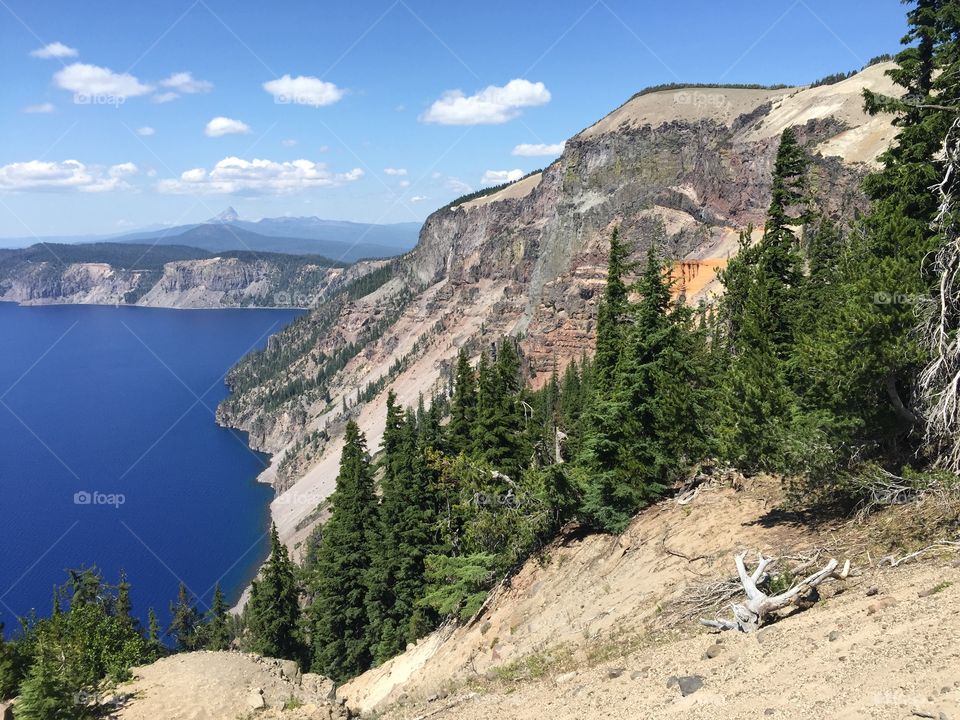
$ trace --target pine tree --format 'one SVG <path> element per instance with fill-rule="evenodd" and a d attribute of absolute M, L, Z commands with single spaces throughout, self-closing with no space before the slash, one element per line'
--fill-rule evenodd
<path fill-rule="evenodd" d="M 37 660 L 20 686 L 20 694 L 14 708 L 14 720 L 74 720 L 80 715 L 72 694 L 55 669 L 45 662 Z"/>
<path fill-rule="evenodd" d="M 456 454 L 469 451 L 471 446 L 471 429 L 475 420 L 477 400 L 476 379 L 465 350 L 461 349 L 458 354 L 455 376 L 455 380 L 450 412 L 450 420 L 447 427 L 447 445 L 451 454 Z"/>
<path fill-rule="evenodd" d="M 473 456 L 489 463 L 498 470 L 512 477 L 517 477 L 526 457 L 530 457 L 521 443 L 524 424 L 524 416 L 519 395 L 522 386 L 520 372 L 520 359 L 514 340 L 505 337 L 497 346 L 496 360 L 491 366 L 482 355 L 478 371 L 478 386 L 476 418 L 472 432 L 473 438 Z"/>
<path fill-rule="evenodd" d="M 834 337 L 841 342 L 842 365 L 832 369 L 849 388 L 851 411 L 862 418 L 871 438 L 884 438 L 891 453 L 911 449 L 900 440 L 910 434 L 919 420 L 907 409 L 913 400 L 916 378 L 926 358 L 912 330 L 915 324 L 915 303 L 908 301 L 928 294 L 934 281 L 924 260 L 937 248 L 938 240 L 931 226 L 938 210 L 938 198 L 931 190 L 943 177 L 942 142 L 957 113 L 945 109 L 956 96 L 956 7 L 944 0 L 918 0 L 908 14 L 909 31 L 902 41 L 907 47 L 895 57 L 897 65 L 888 75 L 905 90 L 906 101 L 865 91 L 866 107 L 871 113 L 892 112 L 899 132 L 892 146 L 879 157 L 884 168 L 868 177 L 863 186 L 873 205 L 863 224 L 866 238 L 858 265 L 848 279 L 846 294 L 852 297 L 845 316 L 836 311 Z M 871 338 L 869 343 L 844 342 L 843 335 Z"/>
<path fill-rule="evenodd" d="M 157 659 L 165 653 L 165 648 L 160 640 L 161 630 L 157 616 L 153 607 L 148 608 L 148 622 L 146 646 L 145 650 L 148 657 L 153 660 Z"/>
<path fill-rule="evenodd" d="M 603 390 L 612 387 L 615 381 L 615 374 L 623 345 L 624 323 L 628 308 L 628 293 L 624 278 L 628 268 L 629 246 L 620 240 L 618 226 L 611 233 L 606 286 L 605 292 L 598 309 L 596 338 L 595 369 L 597 387 Z"/>
<path fill-rule="evenodd" d="M 227 604 L 219 583 L 215 585 L 212 605 L 208 613 L 205 631 L 205 647 L 209 650 L 225 650 L 229 648 L 231 639 Z"/>
<path fill-rule="evenodd" d="M 314 576 L 311 580 L 313 600 L 310 610 L 313 652 L 312 669 L 340 682 L 368 669 L 372 660 L 370 631 L 366 607 L 368 576 L 372 541 L 371 534 L 376 523 L 377 507 L 373 478 L 364 437 L 355 423 L 351 421 L 347 424 L 336 490 L 331 498 L 331 514 L 325 525 Z"/>
<path fill-rule="evenodd" d="M 280 540 L 277 529 L 274 524 L 271 528 L 271 553 L 258 578 L 252 584 L 249 604 L 248 627 L 250 634 L 249 645 L 254 652 L 263 655 L 288 659 L 300 659 L 303 655 L 303 647 L 299 632 L 299 590 L 294 563 L 290 560 L 287 548 Z"/>
<path fill-rule="evenodd" d="M 171 622 L 167 630 L 167 634 L 173 637 L 180 651 L 192 651 L 200 648 L 200 630 L 202 623 L 202 616 L 193 603 L 186 585 L 181 581 L 178 591 L 178 599 L 176 604 L 170 603 Z"/>
<path fill-rule="evenodd" d="M 808 213 L 804 210 L 796 217 L 790 214 L 791 209 L 803 202 L 804 174 L 807 163 L 806 153 L 798 144 L 791 128 L 783 131 L 774 167 L 771 197 L 764 234 L 760 244 L 757 272 L 752 287 L 765 283 L 766 300 L 770 305 L 767 327 L 763 328 L 781 358 L 786 358 L 793 348 L 795 311 L 803 278 L 802 266 L 803 262 L 798 250 L 797 238 L 791 226 L 804 224 L 808 219 Z"/>
<path fill-rule="evenodd" d="M 705 440 L 697 419 L 702 413 L 704 402 L 696 360 L 700 356 L 689 326 L 689 312 L 673 306 L 666 269 L 655 248 L 651 247 L 637 288 L 642 300 L 628 311 L 632 320 L 630 332 L 624 337 L 613 387 L 594 397 L 585 417 L 584 438 L 578 462 L 587 476 L 582 510 L 594 525 L 605 530 L 620 531 L 625 527 L 634 513 L 660 496 L 687 462 L 695 461 L 705 450 Z"/>
<path fill-rule="evenodd" d="M 132 606 L 130 598 L 130 585 L 127 579 L 125 572 L 121 571 L 119 582 L 117 586 L 116 615 L 120 618 L 132 629 L 136 628 L 138 624 L 132 613 Z"/>
<path fill-rule="evenodd" d="M 379 512 L 379 537 L 374 549 L 369 576 L 370 588 L 367 605 L 374 641 L 373 650 L 374 662 L 379 663 L 402 651 L 408 642 L 416 640 L 423 628 L 414 624 L 416 605 L 424 587 L 424 557 L 434 549 L 435 500 L 430 491 L 430 483 L 423 457 L 425 451 L 418 434 L 416 417 L 410 411 L 396 429 L 396 437 L 384 437 L 382 496 Z M 388 396 L 388 418 L 396 411 Z"/>

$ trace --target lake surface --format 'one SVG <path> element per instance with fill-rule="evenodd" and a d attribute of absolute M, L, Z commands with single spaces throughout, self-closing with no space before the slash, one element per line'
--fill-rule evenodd
<path fill-rule="evenodd" d="M 218 427 L 213 416 L 217 405 L 227 394 L 223 375 L 247 352 L 265 345 L 267 339 L 300 313 L 286 310 L 173 310 L 79 306 L 23 307 L 0 302 L 0 618 L 8 633 L 31 608 L 49 615 L 53 585 L 66 581 L 66 568 L 96 565 L 112 584 L 123 569 L 132 585 L 133 608 L 142 619 L 152 605 L 164 626 L 169 620 L 168 606 L 182 579 L 206 608 L 218 580 L 231 601 L 235 601 L 268 552 L 270 488 L 254 481 L 269 459 L 248 449 L 244 434 Z"/>

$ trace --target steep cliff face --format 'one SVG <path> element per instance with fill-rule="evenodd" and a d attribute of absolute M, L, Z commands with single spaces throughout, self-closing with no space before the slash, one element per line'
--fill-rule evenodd
<path fill-rule="evenodd" d="M 336 285 L 344 275 L 344 269 L 296 259 L 262 259 L 251 257 L 216 257 L 168 262 L 158 269 L 130 270 L 103 262 L 62 263 L 54 260 L 22 263 L 0 274 L 0 300 L 28 304 L 125 304 L 155 307 L 184 308 L 268 307 L 282 306 L 309 307 Z"/>
<path fill-rule="evenodd" d="M 783 127 L 794 127 L 813 157 L 811 186 L 826 210 L 839 220 L 866 206 L 858 182 L 894 134 L 888 123 L 862 114 L 862 88 L 894 92 L 881 64 L 833 86 L 810 89 L 757 90 L 725 89 L 669 90 L 636 96 L 595 125 L 569 140 L 560 158 L 543 171 L 495 193 L 435 212 L 424 224 L 417 247 L 397 263 L 393 279 L 370 294 L 354 298 L 315 321 L 310 343 L 326 356 L 348 343 L 359 346 L 338 371 L 323 379 L 322 392 L 295 393 L 276 403 L 293 378 L 307 378 L 318 366 L 302 351 L 289 365 L 280 362 L 278 353 L 261 364 L 257 383 L 240 388 L 221 419 L 251 431 L 259 447 L 278 453 L 276 461 L 308 468 L 300 479 L 285 477 L 272 510 L 283 537 L 294 547 L 310 526 L 316 506 L 333 488 L 340 448 L 339 431 L 348 415 L 357 419 L 374 450 L 381 441 L 385 387 L 393 387 L 402 403 L 411 404 L 446 380 L 448 369 L 460 346 L 474 354 L 508 332 L 519 335 L 536 384 L 592 346 L 594 320 L 605 273 L 607 237 L 615 224 L 639 256 L 655 241 L 677 262 L 682 291 L 692 298 L 716 293 L 715 273 L 737 249 L 738 234 L 749 225 L 761 225 L 769 202 L 772 165 Z M 305 435 L 320 431 L 330 438 L 311 446 L 309 462 L 302 459 Z M 304 344 L 303 327 L 281 334 L 278 345 Z M 262 479 L 276 481 L 274 467 Z"/>

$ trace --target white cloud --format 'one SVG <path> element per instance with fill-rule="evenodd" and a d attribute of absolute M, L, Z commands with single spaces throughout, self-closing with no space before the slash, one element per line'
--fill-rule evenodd
<path fill-rule="evenodd" d="M 58 58 L 75 57 L 79 54 L 76 49 L 69 47 L 58 41 L 49 44 L 41 48 L 31 51 L 30 54 L 33 57 L 45 59 Z"/>
<path fill-rule="evenodd" d="M 167 103 L 175 100 L 180 97 L 178 93 L 170 91 L 166 92 L 158 93 L 151 96 L 151 100 L 153 103 L 160 104 Z"/>
<path fill-rule="evenodd" d="M 66 160 L 61 162 L 33 160 L 27 162 L 13 163 L 0 167 L 0 190 L 13 191 L 62 191 L 101 192 L 113 190 L 130 189 L 130 185 L 123 179 L 139 173 L 136 165 L 128 162 L 107 167 L 99 166 L 88 166 L 76 160 Z"/>
<path fill-rule="evenodd" d="M 487 170 L 484 174 L 481 180 L 481 185 L 496 185 L 519 180 L 524 174 L 522 170 L 517 169 L 511 170 Z"/>
<path fill-rule="evenodd" d="M 319 107 L 334 104 L 342 98 L 345 92 L 334 84 L 315 77 L 307 76 L 292 77 L 287 74 L 280 78 L 263 83 L 262 87 L 274 97 L 274 101 L 279 104 L 298 104 Z"/>
<path fill-rule="evenodd" d="M 426 200 L 429 199 L 427 196 L 415 195 L 410 198 L 410 202 L 413 203 L 418 203 Z"/>
<path fill-rule="evenodd" d="M 329 152 L 330 148 L 328 145 L 323 145 L 318 148 L 319 152 L 324 153 L 325 153 Z"/>
<path fill-rule="evenodd" d="M 50 113 L 54 112 L 55 108 L 53 104 L 48 102 L 40 103 L 41 104 L 30 105 L 23 108 L 23 112 L 32 114 L 43 113 Z"/>
<path fill-rule="evenodd" d="M 410 181 L 406 180 L 402 180 L 398 183 L 401 188 L 405 188 L 410 186 Z"/>
<path fill-rule="evenodd" d="M 210 120 L 207 124 L 205 130 L 205 134 L 209 137 L 220 137 L 229 134 L 247 134 L 251 132 L 251 128 L 246 124 L 240 121 L 221 116 L 219 116 Z"/>
<path fill-rule="evenodd" d="M 453 90 L 445 93 L 419 118 L 424 122 L 451 125 L 499 124 L 506 122 L 518 116 L 521 108 L 543 105 L 550 101 L 551 95 L 542 82 L 532 83 L 523 79 L 514 79 L 502 87 L 492 85 L 470 96 L 465 96 L 461 90 Z"/>
<path fill-rule="evenodd" d="M 152 97 L 154 103 L 166 103 L 179 98 L 181 94 L 193 94 L 210 92 L 213 88 L 213 84 L 208 81 L 195 79 L 190 72 L 178 72 L 161 81 L 159 85 L 170 90 L 157 94 Z"/>
<path fill-rule="evenodd" d="M 468 184 L 455 177 L 448 177 L 445 182 L 447 189 L 461 194 L 465 193 L 472 192 L 473 188 Z"/>
<path fill-rule="evenodd" d="M 137 129 L 137 134 L 141 136 L 146 137 L 153 136 L 155 133 L 155 129 L 149 126 L 145 126 Z"/>
<path fill-rule="evenodd" d="M 297 145 L 297 140 L 293 139 L 283 139 L 280 144 L 284 146 L 285 147 L 293 147 Z"/>
<path fill-rule="evenodd" d="M 81 104 L 90 102 L 90 98 L 106 97 L 123 99 L 143 95 L 152 91 L 152 87 L 142 83 L 135 77 L 127 73 L 115 73 L 108 68 L 81 63 L 73 63 L 54 74 L 54 80 L 58 87 L 75 93 L 74 101 Z"/>
<path fill-rule="evenodd" d="M 194 79 L 191 72 L 178 72 L 163 80 L 159 84 L 164 87 L 170 88 L 175 92 L 186 94 L 204 93 L 209 92 L 213 89 L 213 84 L 209 81 Z"/>
<path fill-rule="evenodd" d="M 388 167 L 384 169 L 384 173 L 389 176 L 405 176 L 409 173 L 406 168 L 398 168 Z"/>
<path fill-rule="evenodd" d="M 513 156 L 529 157 L 540 156 L 556 156 L 562 153 L 566 143 L 548 144 L 517 144 L 512 151 Z"/>
<path fill-rule="evenodd" d="M 235 157 L 227 157 L 219 162 L 209 171 L 203 168 L 196 168 L 185 171 L 179 178 L 161 181 L 157 186 L 161 192 L 177 194 L 203 193 L 208 194 L 238 194 L 255 195 L 292 193 L 315 188 L 334 187 L 360 179 L 365 174 L 361 168 L 355 168 L 343 173 L 332 173 L 325 164 L 302 159 L 286 162 L 278 162 L 265 159 L 247 160 Z"/>
<path fill-rule="evenodd" d="M 108 174 L 112 177 L 117 178 L 124 177 L 136 174 L 138 170 L 137 166 L 132 161 L 111 166 L 108 170 Z"/>

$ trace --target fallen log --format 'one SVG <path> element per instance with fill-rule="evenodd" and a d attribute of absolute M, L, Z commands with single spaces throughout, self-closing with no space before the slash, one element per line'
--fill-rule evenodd
<path fill-rule="evenodd" d="M 753 572 L 748 574 L 745 563 L 747 552 L 735 555 L 735 562 L 740 582 L 747 597 L 745 602 L 732 604 L 733 619 L 700 620 L 703 625 L 721 630 L 737 630 L 748 633 L 758 630 L 770 614 L 795 603 L 803 596 L 826 580 L 836 578 L 845 579 L 851 570 L 849 560 L 844 563 L 842 570 L 837 571 L 839 563 L 836 559 L 832 559 L 820 570 L 807 577 L 783 593 L 771 596 L 759 589 L 758 585 L 762 584 L 766 578 L 768 568 L 777 560 L 758 553 L 758 563 Z"/>

